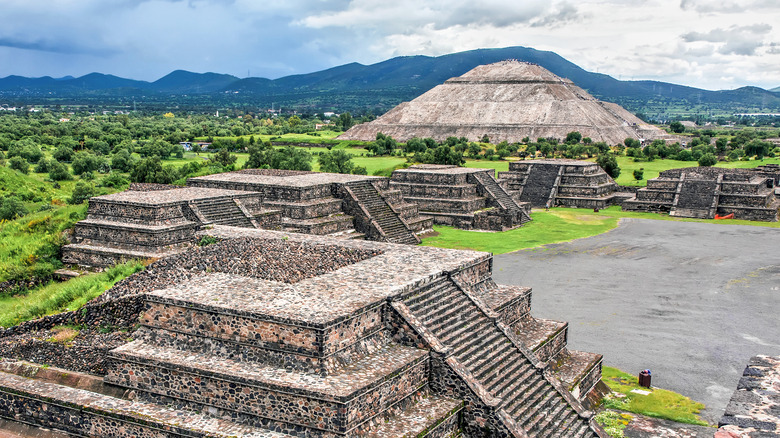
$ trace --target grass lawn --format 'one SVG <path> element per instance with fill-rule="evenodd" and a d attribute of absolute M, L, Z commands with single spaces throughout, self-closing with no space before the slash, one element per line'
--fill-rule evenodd
<path fill-rule="evenodd" d="M 129 262 L 124 264 L 117 265 L 103 272 L 91 274 L 71 279 L 65 282 L 52 282 L 45 286 L 40 287 L 19 295 L 0 295 L 0 326 L 8 327 L 47 315 L 72 310 L 76 310 L 111 287 L 118 281 L 144 268 L 140 262 Z"/>
<path fill-rule="evenodd" d="M 621 156 L 617 158 L 621 173 L 616 180 L 618 184 L 626 186 L 646 186 L 648 179 L 652 179 L 658 177 L 659 173 L 666 170 L 678 168 L 697 167 L 698 163 L 694 161 L 681 161 L 665 159 L 646 162 L 634 162 L 632 157 Z M 766 158 L 762 160 L 724 162 L 718 162 L 715 167 L 732 168 L 752 168 L 766 164 L 780 164 L 780 158 Z M 633 178 L 633 171 L 644 167 L 644 175 L 643 180 L 638 181 Z"/>
<path fill-rule="evenodd" d="M 497 171 L 508 171 L 509 167 L 509 161 L 495 160 L 497 161 L 483 160 L 477 160 L 467 159 L 463 167 L 474 168 L 481 168 L 494 169 Z"/>
<path fill-rule="evenodd" d="M 638 385 L 638 378 L 617 369 L 604 366 L 602 372 L 602 381 L 608 385 L 614 394 L 605 400 L 604 407 L 611 409 L 616 409 L 652 417 L 667 419 L 677 422 L 707 426 L 708 424 L 700 418 L 698 414 L 705 406 L 686 397 L 668 390 L 653 388 L 643 388 Z M 635 389 L 649 391 L 651 394 L 645 395 L 630 392 Z"/>
<path fill-rule="evenodd" d="M 722 225 L 747 225 L 780 228 L 780 222 L 763 222 L 739 220 L 708 220 L 670 217 L 666 214 L 633 212 L 624 212 L 618 207 L 611 207 L 595 213 L 591 209 L 553 208 L 548 211 L 534 210 L 531 216 L 533 220 L 522 227 L 504 232 L 467 231 L 445 226 L 435 226 L 434 229 L 439 235 L 423 238 L 423 245 L 457 249 L 470 249 L 500 254 L 555 243 L 570 241 L 576 239 L 598 235 L 617 227 L 620 218 L 638 218 L 675 221 L 716 223 Z"/>

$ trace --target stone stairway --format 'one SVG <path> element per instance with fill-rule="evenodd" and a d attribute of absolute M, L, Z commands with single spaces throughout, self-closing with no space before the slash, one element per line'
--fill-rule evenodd
<path fill-rule="evenodd" d="M 442 345 L 450 350 L 452 356 L 492 397 L 500 400 L 498 408 L 504 411 L 529 437 L 597 437 L 597 433 L 592 430 L 588 421 L 582 418 L 566 396 L 554 386 L 534 363 L 480 307 L 476 302 L 448 278 L 442 277 L 417 293 L 404 299 L 403 303 L 420 322 Z"/>
<path fill-rule="evenodd" d="M 494 177 L 485 171 L 484 173 L 473 173 L 472 175 L 477 182 L 484 190 L 485 194 L 503 208 L 510 211 L 515 212 L 520 216 L 520 223 L 523 224 L 530 221 L 531 219 L 527 212 L 521 208 L 513 198 L 508 194 L 504 188 L 500 186 Z"/>
<path fill-rule="evenodd" d="M 670 216 L 681 216 L 705 219 L 713 219 L 715 211 L 712 207 L 714 200 L 718 195 L 718 182 L 714 180 L 685 179 L 680 182 L 680 187 L 670 212 Z"/>
<path fill-rule="evenodd" d="M 357 202 L 365 208 L 378 227 L 384 234 L 387 241 L 392 243 L 409 244 L 415 245 L 421 242 L 418 237 L 380 194 L 370 181 L 361 181 L 347 184 L 347 185 L 355 197 Z"/>
<path fill-rule="evenodd" d="M 231 198 L 220 198 L 216 199 L 211 199 L 197 200 L 192 202 L 200 214 L 208 221 L 214 224 L 234 226 L 250 228 L 254 228 L 252 222 L 244 213 L 237 203 Z"/>
<path fill-rule="evenodd" d="M 520 197 L 520 202 L 528 202 L 534 207 L 550 207 L 550 196 L 559 174 L 559 167 L 553 166 L 543 166 L 531 165 L 526 179 L 526 183 Z"/>

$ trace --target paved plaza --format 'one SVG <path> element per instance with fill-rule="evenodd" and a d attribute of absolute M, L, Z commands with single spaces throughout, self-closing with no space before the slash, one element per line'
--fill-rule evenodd
<path fill-rule="evenodd" d="M 648 368 L 653 371 L 653 385 L 679 392 L 707 405 L 702 417 L 715 424 L 719 420 L 749 358 L 757 354 L 780 355 L 780 229 L 762 227 L 636 219 L 623 219 L 619 227 L 599 236 L 496 256 L 493 276 L 498 283 L 533 286 L 534 316 L 569 321 L 571 327 L 569 343 L 572 349 L 602 352 L 605 364 L 633 373 Z"/>

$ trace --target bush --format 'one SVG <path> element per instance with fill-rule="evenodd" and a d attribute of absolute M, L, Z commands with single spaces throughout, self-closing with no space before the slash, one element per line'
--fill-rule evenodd
<path fill-rule="evenodd" d="M 0 219 L 5 220 L 11 220 L 26 215 L 28 211 L 23 202 L 14 196 L 8 196 L 10 197 L 0 198 Z"/>
<path fill-rule="evenodd" d="M 643 179 L 644 171 L 644 170 L 645 169 L 641 168 L 633 171 L 633 176 L 635 180 L 640 181 Z"/>
<path fill-rule="evenodd" d="M 68 203 L 73 204 L 80 204 L 84 202 L 90 198 L 96 195 L 95 188 L 92 184 L 82 181 L 76 183 L 70 198 L 68 199 Z"/>
<path fill-rule="evenodd" d="M 53 181 L 58 181 L 71 180 L 72 176 L 69 170 L 67 165 L 60 162 L 54 162 L 51 166 L 49 173 L 49 178 Z"/>
<path fill-rule="evenodd" d="M 23 158 L 19 156 L 12 156 L 8 161 L 8 168 L 16 170 L 24 174 L 29 174 L 29 163 Z"/>
<path fill-rule="evenodd" d="M 38 162 L 34 170 L 35 173 L 46 173 L 50 171 L 53 162 L 49 160 L 44 157 L 42 157 Z"/>
<path fill-rule="evenodd" d="M 108 170 L 108 162 L 105 157 L 95 155 L 86 151 L 80 151 L 73 156 L 72 166 L 74 174 L 79 175 L 88 172 L 92 172 L 96 171 L 105 172 Z"/>
<path fill-rule="evenodd" d="M 101 179 L 98 186 L 105 187 L 119 188 L 128 184 L 130 182 L 118 173 L 112 172 Z"/>
<path fill-rule="evenodd" d="M 711 153 L 706 153 L 701 156 L 698 160 L 699 167 L 700 166 L 705 167 L 709 167 L 714 166 L 717 162 L 718 161 L 716 156 Z"/>
<path fill-rule="evenodd" d="M 53 153 L 53 158 L 60 162 L 67 162 L 71 161 L 73 156 L 74 152 L 72 148 L 68 146 L 59 146 Z"/>
<path fill-rule="evenodd" d="M 604 154 L 599 154 L 596 161 L 599 166 L 603 168 L 605 172 L 609 175 L 614 179 L 620 175 L 620 169 L 618 165 L 616 157 L 610 153 L 606 153 Z"/>

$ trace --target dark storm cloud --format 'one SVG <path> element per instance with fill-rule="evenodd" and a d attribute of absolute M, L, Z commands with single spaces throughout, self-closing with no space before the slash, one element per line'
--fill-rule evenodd
<path fill-rule="evenodd" d="M 107 47 L 87 47 L 76 45 L 66 41 L 58 40 L 53 41 L 16 38 L 0 36 L 0 47 L 4 47 L 27 50 L 68 54 L 85 54 L 102 56 L 114 54 L 117 50 Z"/>

